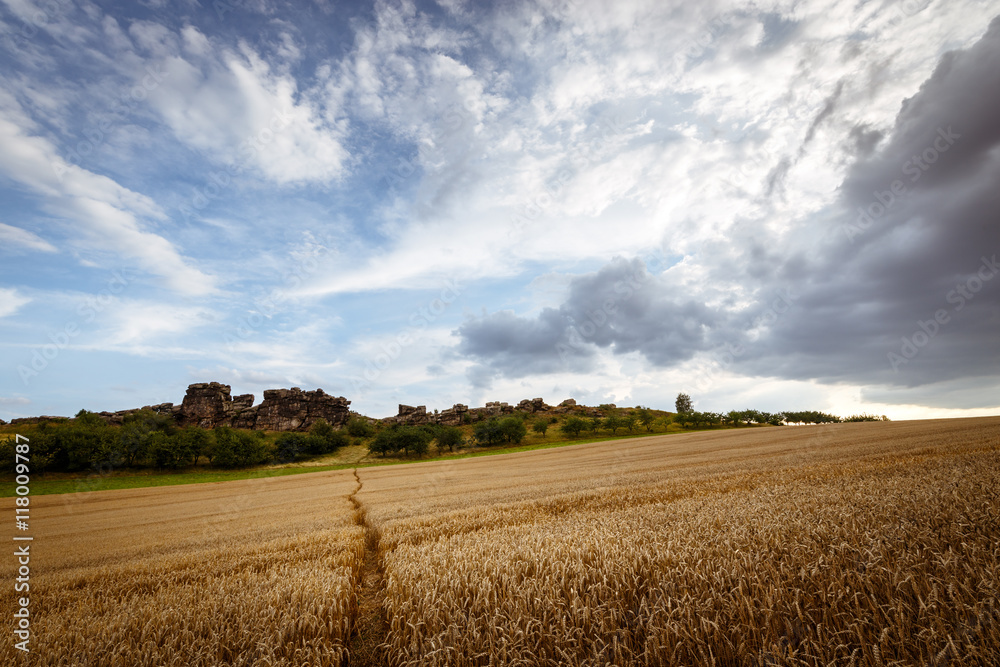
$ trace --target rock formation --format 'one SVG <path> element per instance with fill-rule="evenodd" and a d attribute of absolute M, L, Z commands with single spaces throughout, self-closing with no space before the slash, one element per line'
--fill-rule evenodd
<path fill-rule="evenodd" d="M 143 410 L 173 416 L 179 426 L 196 425 L 206 429 L 227 426 L 244 429 L 284 431 L 307 430 L 321 418 L 335 427 L 344 426 L 351 416 L 349 399 L 328 395 L 321 389 L 306 392 L 299 388 L 264 390 L 262 403 L 254 406 L 254 394 L 231 396 L 231 386 L 216 382 L 190 384 L 181 404 L 165 403 L 130 410 L 97 413 L 109 423 L 120 426 L 128 415 Z M 456 404 L 445 410 L 428 412 L 426 406 L 398 405 L 398 415 L 378 420 L 368 418 L 370 423 L 421 425 L 426 424 L 456 425 L 519 412 L 559 414 L 571 412 L 584 416 L 601 416 L 601 410 L 578 405 L 574 399 L 563 400 L 558 407 L 548 406 L 542 398 L 523 399 L 515 406 L 499 401 L 487 402 L 484 407 L 471 408 L 464 404 Z M 11 424 L 30 423 L 63 418 L 37 417 L 11 420 Z"/>
<path fill-rule="evenodd" d="M 346 424 L 350 416 L 350 401 L 343 397 L 335 397 L 325 393 L 322 389 L 307 391 L 294 387 L 290 389 L 273 389 L 263 391 L 264 400 L 260 405 L 242 410 L 232 419 L 232 426 L 239 428 L 282 431 L 293 430 L 308 430 L 316 421 L 323 419 L 336 427 Z"/>
<path fill-rule="evenodd" d="M 521 400 L 516 406 L 512 406 L 508 403 L 496 401 L 487 402 L 484 407 L 471 408 L 463 404 L 456 404 L 451 408 L 431 413 L 427 412 L 426 406 L 412 406 L 400 404 L 397 415 L 380 420 L 384 423 L 416 425 L 427 424 L 460 425 L 468 421 L 478 421 L 492 417 L 519 412 L 533 413 L 551 411 L 552 407 L 544 403 L 543 398 L 534 398 Z"/>
<path fill-rule="evenodd" d="M 263 403 L 254 407 L 254 394 L 231 396 L 231 386 L 215 382 L 190 384 L 181 405 L 166 403 L 129 410 L 97 413 L 110 424 L 121 425 L 127 415 L 143 410 L 172 415 L 179 426 L 196 425 L 205 429 L 226 426 L 244 429 L 286 431 L 291 430 L 308 430 L 318 419 L 323 419 L 338 428 L 348 421 L 350 400 L 329 395 L 321 389 L 306 392 L 299 388 L 265 390 Z"/>
<path fill-rule="evenodd" d="M 253 406 L 255 396 L 248 394 L 231 397 L 231 387 L 217 382 L 190 384 L 182 403 L 176 411 L 175 416 L 180 425 L 194 424 L 203 428 L 212 428 L 223 425 L 233 425 L 234 419 Z"/>

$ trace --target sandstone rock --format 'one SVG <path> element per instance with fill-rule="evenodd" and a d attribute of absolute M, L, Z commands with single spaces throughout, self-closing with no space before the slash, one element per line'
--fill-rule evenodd
<path fill-rule="evenodd" d="M 441 424 L 456 426 L 462 424 L 466 415 L 469 411 L 468 406 L 463 404 L 456 404 L 451 408 L 443 410 L 437 417 L 437 422 Z"/>
<path fill-rule="evenodd" d="M 264 399 L 260 405 L 246 409 L 233 419 L 233 426 L 240 428 L 251 428 L 259 430 L 307 430 L 321 418 L 337 428 L 347 423 L 350 417 L 350 401 L 343 397 L 335 397 L 325 393 L 321 388 L 308 392 L 296 387 L 291 389 L 273 389 L 264 391 Z"/>
<path fill-rule="evenodd" d="M 242 411 L 252 406 L 254 399 L 253 395 L 241 395 L 234 400 L 230 395 L 232 387 L 216 382 L 190 384 L 177 415 L 180 425 L 194 424 L 204 428 L 212 428 L 223 425 L 232 425 L 232 419 Z"/>
<path fill-rule="evenodd" d="M 559 404 L 559 407 L 569 407 L 576 406 L 577 404 L 576 400 L 574 399 L 570 398 L 563 401 Z"/>
<path fill-rule="evenodd" d="M 254 407 L 254 394 L 247 394 L 231 397 L 231 387 L 217 382 L 190 384 L 181 405 L 163 404 L 151 407 L 154 411 L 173 414 L 180 426 L 194 424 L 204 428 L 215 428 L 221 426 L 259 430 L 307 430 L 320 418 L 337 427 L 348 422 L 350 401 L 342 397 L 335 397 L 327 394 L 321 389 L 306 392 L 299 388 L 265 390 L 263 403 Z"/>
<path fill-rule="evenodd" d="M 550 409 L 550 406 L 546 405 L 542 398 L 534 398 L 532 399 L 525 399 L 519 402 L 516 409 L 520 411 L 530 412 L 533 413 Z"/>

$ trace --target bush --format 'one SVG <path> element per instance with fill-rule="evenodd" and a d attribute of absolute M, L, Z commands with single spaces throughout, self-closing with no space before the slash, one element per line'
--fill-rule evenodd
<path fill-rule="evenodd" d="M 464 437 L 461 429 L 453 426 L 443 426 L 438 429 L 436 437 L 438 452 L 442 451 L 446 449 L 451 452 L 457 447 L 460 447 L 464 442 Z"/>
<path fill-rule="evenodd" d="M 867 422 L 886 421 L 890 421 L 888 417 L 884 415 L 882 416 L 873 415 L 873 414 L 862 413 L 862 414 L 848 416 L 841 421 L 846 422 Z"/>
<path fill-rule="evenodd" d="M 429 444 L 434 437 L 433 429 L 404 425 L 393 425 L 392 427 L 380 430 L 369 447 L 370 453 L 380 453 L 384 458 L 387 454 L 403 451 L 408 455 L 412 453 L 421 456 L 428 451 Z"/>
<path fill-rule="evenodd" d="M 213 466 L 227 468 L 246 467 L 263 463 L 270 459 L 270 452 L 263 432 L 238 430 L 223 426 L 215 429 L 214 436 L 214 445 L 211 449 L 211 462 Z"/>
<path fill-rule="evenodd" d="M 504 437 L 500 427 L 499 419 L 493 418 L 486 421 L 478 422 L 474 428 L 473 436 L 477 444 L 488 446 L 496 445 L 503 441 Z"/>
<path fill-rule="evenodd" d="M 358 438 L 365 438 L 372 437 L 375 433 L 375 428 L 367 419 L 357 416 L 353 416 L 348 422 L 346 427 L 348 435 Z"/>
<path fill-rule="evenodd" d="M 306 454 L 308 437 L 304 434 L 291 432 L 293 433 L 284 433 L 279 436 L 275 443 L 277 460 L 282 463 L 286 463 L 291 462 Z"/>
<path fill-rule="evenodd" d="M 524 423 L 524 419 L 516 417 L 508 417 L 500 420 L 500 429 L 503 437 L 506 442 L 514 444 L 519 444 L 527 434 L 527 429 Z"/>
<path fill-rule="evenodd" d="M 303 442 L 304 452 L 309 455 L 315 456 L 327 454 L 349 444 L 348 436 L 341 432 L 336 430 L 324 419 L 319 419 L 312 426 L 308 435 Z"/>
<path fill-rule="evenodd" d="M 604 428 L 609 430 L 614 435 L 617 429 L 624 427 L 623 420 L 619 417 L 612 414 L 605 418 L 602 425 Z"/>
<path fill-rule="evenodd" d="M 369 454 L 380 454 L 384 457 L 389 453 L 394 452 L 394 442 L 392 436 L 392 428 L 386 428 L 379 431 L 368 447 Z"/>
<path fill-rule="evenodd" d="M 636 412 L 636 416 L 638 424 L 646 428 L 647 432 L 651 432 L 655 423 L 655 416 L 651 409 L 647 407 L 639 407 Z"/>
<path fill-rule="evenodd" d="M 588 427 L 587 422 L 578 417 L 569 417 L 563 424 L 561 427 L 561 431 L 566 435 L 572 438 L 578 437 L 582 431 Z"/>
<path fill-rule="evenodd" d="M 177 442 L 177 451 L 183 465 L 196 465 L 199 459 L 207 450 L 211 444 L 212 440 L 210 432 L 196 426 L 191 425 L 177 432 L 174 437 Z"/>

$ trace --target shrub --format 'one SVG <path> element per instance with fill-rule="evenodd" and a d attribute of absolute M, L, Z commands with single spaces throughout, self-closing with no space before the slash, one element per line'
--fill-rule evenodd
<path fill-rule="evenodd" d="M 375 428 L 367 419 L 357 416 L 353 416 L 348 422 L 346 427 L 348 435 L 358 438 L 365 438 L 372 437 L 375 433 Z"/>
<path fill-rule="evenodd" d="M 286 463 L 294 461 L 300 456 L 306 455 L 308 436 L 298 433 L 291 432 L 281 434 L 277 439 L 275 443 L 277 460 L 282 463 Z"/>
<path fill-rule="evenodd" d="M 457 447 L 461 446 L 464 442 L 464 437 L 461 429 L 453 426 L 441 426 L 438 431 L 436 437 L 438 451 L 442 451 L 445 449 L 452 452 Z"/>
<path fill-rule="evenodd" d="M 305 453 L 313 456 L 327 454 L 349 444 L 348 436 L 341 432 L 336 430 L 324 419 L 319 419 L 312 425 L 308 436 L 304 442 Z"/>
<path fill-rule="evenodd" d="M 380 430 L 368 448 L 371 453 L 379 453 L 385 456 L 390 453 L 404 451 L 407 455 L 414 453 L 421 456 L 428 451 L 429 444 L 434 437 L 433 429 L 406 425 L 395 425 L 389 428 Z"/>
<path fill-rule="evenodd" d="M 500 427 L 500 420 L 493 418 L 486 421 L 478 422 L 474 428 L 473 436 L 477 444 L 488 446 L 499 444 L 505 438 Z"/>
<path fill-rule="evenodd" d="M 582 431 L 586 429 L 588 426 L 586 421 L 578 417 L 570 417 L 561 425 L 561 431 L 566 435 L 573 438 L 578 437 Z"/>
<path fill-rule="evenodd" d="M 211 461 L 214 466 L 226 468 L 246 467 L 266 462 L 270 457 L 270 451 L 263 432 L 238 430 L 223 426 L 215 429 L 214 436 L 214 445 L 211 450 Z"/>
<path fill-rule="evenodd" d="M 514 417 L 508 417 L 501 420 L 499 425 L 502 436 L 505 441 L 509 443 L 516 444 L 520 443 L 527 434 L 527 429 L 522 418 Z"/>

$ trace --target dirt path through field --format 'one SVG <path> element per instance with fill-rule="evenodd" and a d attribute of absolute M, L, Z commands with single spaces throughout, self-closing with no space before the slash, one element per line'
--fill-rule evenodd
<path fill-rule="evenodd" d="M 367 520 L 366 510 L 356 497 L 363 485 L 355 468 L 354 473 L 358 485 L 349 498 L 354 507 L 354 521 L 365 530 L 365 554 L 361 579 L 361 588 L 358 594 L 358 611 L 349 646 L 349 667 L 366 667 L 385 665 L 381 646 L 385 643 L 388 630 L 383 612 L 384 586 L 384 574 L 378 559 L 379 535 Z"/>

